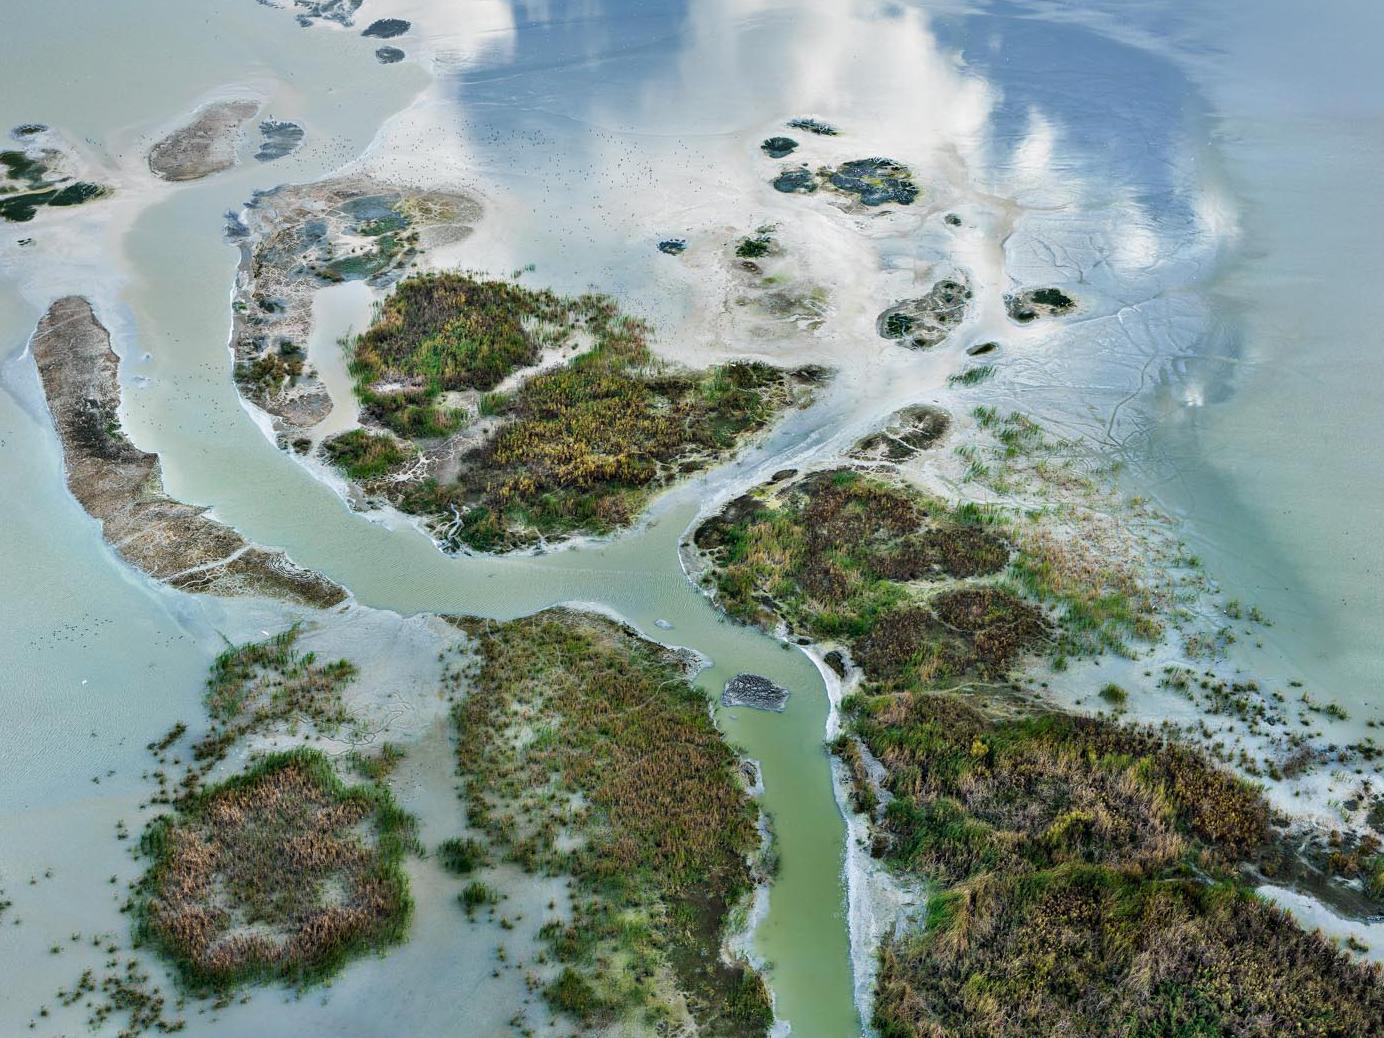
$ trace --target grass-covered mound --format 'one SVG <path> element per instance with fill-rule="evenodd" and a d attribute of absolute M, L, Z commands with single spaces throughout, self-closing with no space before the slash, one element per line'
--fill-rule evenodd
<path fill-rule="evenodd" d="M 1384 991 L 1376 970 L 1355 964 L 1317 935 L 1304 934 L 1287 916 L 1250 895 L 1237 878 L 1236 867 L 1267 842 L 1270 835 L 1268 809 L 1259 792 L 1193 749 L 1149 730 L 1097 719 L 978 706 L 968 696 L 916 693 L 850 699 L 853 732 L 836 745 L 856 779 L 855 804 L 874 818 L 872 850 L 894 868 L 934 884 L 924 925 L 884 942 L 874 1021 L 886 1037 L 1004 1038 L 1055 1033 L 1124 1038 L 1367 1034 L 1384 1026 Z M 878 792 L 861 763 L 861 745 L 884 766 Z"/>
<path fill-rule="evenodd" d="M 792 631 L 847 642 L 870 680 L 887 687 L 914 687 L 971 674 L 1001 675 L 1025 650 L 1041 641 L 1046 627 L 1041 612 L 990 578 L 1004 570 L 1012 553 L 1008 544 L 976 522 L 969 512 L 952 508 L 911 489 L 846 469 L 816 473 L 771 493 L 741 498 L 699 528 L 694 540 L 713 560 L 711 580 L 721 606 L 738 619 L 768 626 L 781 618 Z"/>
<path fill-rule="evenodd" d="M 667 1011 L 670 984 L 683 993 L 701 1035 L 764 1035 L 773 1018 L 762 979 L 745 964 L 727 965 L 719 953 L 730 909 L 751 889 L 748 857 L 758 846 L 755 810 L 738 775 L 738 762 L 710 720 L 704 695 L 685 679 L 680 663 L 665 650 L 604 619 L 558 611 L 508 623 L 473 624 L 481 663 L 471 693 L 456 707 L 454 716 L 469 822 L 484 833 L 496 854 L 530 869 L 573 876 L 574 918 L 566 924 L 553 919 L 542 930 L 563 970 L 544 993 L 552 1006 L 593 1027 L 656 1021 Z"/>
<path fill-rule="evenodd" d="M 474 419 L 499 419 L 452 458 L 444 448 L 434 452 L 445 459 L 418 479 L 396 482 L 384 490 L 405 511 L 435 517 L 434 531 L 452 548 L 504 550 L 579 532 L 606 533 L 631 522 L 656 489 L 713 463 L 749 433 L 764 427 L 792 398 L 794 390 L 821 378 L 815 371 L 787 372 L 760 363 L 731 363 L 706 371 L 677 371 L 658 361 L 648 347 L 648 326 L 620 313 L 609 298 L 593 295 L 569 298 L 503 281 L 462 274 L 428 274 L 404 280 L 384 304 L 374 325 L 355 340 L 352 366 L 367 421 L 433 448 Z M 375 479 L 406 463 L 411 453 L 401 444 L 392 452 L 378 437 L 332 440 L 327 453 L 354 478 Z M 543 361 L 547 365 L 506 392 L 493 392 L 510 374 Z"/>
<path fill-rule="evenodd" d="M 1377 968 L 1356 963 L 1317 934 L 1304 933 L 1287 914 L 1230 883 L 1212 884 L 1185 878 L 1142 880 L 1108 868 L 1072 865 L 1041 873 L 992 875 L 930 899 L 926 926 L 884 947 L 874 1020 L 884 1038 L 1026 1038 L 1036 1035 L 1068 1034 L 1096 1038 L 1353 1038 L 1384 1033 L 1384 988 Z"/>
<path fill-rule="evenodd" d="M 301 985 L 329 977 L 351 957 L 401 941 L 413 909 L 400 859 L 413 840 L 413 822 L 380 786 L 345 787 L 321 752 L 301 749 L 266 757 L 249 770 L 184 801 L 177 812 L 154 821 L 142 837 L 142 852 L 152 860 L 137 895 L 139 937 L 156 945 L 193 989 L 222 989 L 254 980 L 278 979 Z"/>
<path fill-rule="evenodd" d="M 884 789 L 891 795 L 879 826 L 876 850 L 898 865 L 946 883 L 960 882 L 985 871 L 1037 870 L 1071 862 L 1102 864 L 1149 872 L 1171 867 L 1204 852 L 1208 868 L 1239 860 L 1258 848 L 1268 837 L 1268 811 L 1258 792 L 1196 751 L 1144 728 L 1116 725 L 1105 720 L 1057 714 L 991 719 L 960 696 L 945 693 L 855 698 L 854 732 L 885 767 Z"/>

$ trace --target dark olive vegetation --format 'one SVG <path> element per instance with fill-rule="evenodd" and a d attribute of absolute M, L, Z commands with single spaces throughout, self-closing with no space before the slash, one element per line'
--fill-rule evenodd
<path fill-rule="evenodd" d="M 995 366 L 987 363 L 970 367 L 960 372 L 949 375 L 947 384 L 954 386 L 972 387 L 988 380 L 993 377 L 997 370 Z"/>
<path fill-rule="evenodd" d="M 798 143 L 794 139 L 782 136 L 775 136 L 764 140 L 761 145 L 761 149 L 770 157 L 776 159 L 785 157 L 797 149 Z"/>
<path fill-rule="evenodd" d="M 234 370 L 234 378 L 242 390 L 260 397 L 278 393 L 286 386 L 295 384 L 304 371 L 305 363 L 305 354 L 302 347 L 290 341 L 282 341 L 276 349 L 257 356 L 251 361 L 238 363 Z"/>
<path fill-rule="evenodd" d="M 439 534 L 450 547 L 502 550 L 580 531 L 607 532 L 629 523 L 654 491 L 680 475 L 702 469 L 735 446 L 741 437 L 765 426 L 798 388 L 820 377 L 809 370 L 789 374 L 764 364 L 733 362 L 701 373 L 669 370 L 657 361 L 647 345 L 648 327 L 619 313 L 611 300 L 592 294 L 570 299 L 504 281 L 485 281 L 466 274 L 424 275 L 403 281 L 382 307 L 378 321 L 356 341 L 352 368 L 367 417 L 407 438 L 426 438 L 448 434 L 462 422 L 461 414 L 438 402 L 444 390 L 491 390 L 516 369 L 535 363 L 547 348 L 591 346 L 564 365 L 531 376 L 510 393 L 483 395 L 479 412 L 502 419 L 493 434 L 461 456 L 452 482 L 431 478 L 398 486 L 393 500 L 406 511 L 444 518 Z"/>
<path fill-rule="evenodd" d="M 759 258 L 769 254 L 774 249 L 775 241 L 771 233 L 761 229 L 756 235 L 743 237 L 736 246 L 735 255 L 741 258 Z"/>
<path fill-rule="evenodd" d="M 1362 967 L 1247 892 L 1236 878 L 1235 868 L 1265 844 L 1270 834 L 1268 808 L 1259 793 L 1194 749 L 1147 729 L 1061 714 L 986 710 L 969 696 L 914 693 L 851 700 L 852 730 L 837 746 L 849 766 L 856 738 L 884 765 L 888 804 L 876 818 L 873 851 L 893 866 L 937 883 L 924 927 L 885 941 L 874 1019 L 884 1036 L 987 1038 L 1057 1032 L 1096 1036 L 1364 1035 L 1384 1027 L 1384 991 L 1376 968 Z M 866 775 L 856 775 L 857 807 L 874 812 L 878 799 Z"/>
<path fill-rule="evenodd" d="M 791 629 L 822 639 L 847 641 L 870 679 L 891 687 L 940 681 L 969 674 L 998 675 L 1045 636 L 1043 615 L 1000 585 L 984 584 L 935 590 L 937 583 L 996 575 L 1008 564 L 1010 548 L 1002 539 L 970 522 L 970 517 L 918 492 L 849 470 L 818 472 L 778 490 L 773 500 L 745 497 L 699 528 L 694 539 L 715 561 L 714 586 L 720 605 L 739 620 L 767 625 L 780 617 Z"/>
<path fill-rule="evenodd" d="M 282 980 L 301 985 L 327 979 L 352 957 L 402 941 L 413 909 L 400 859 L 414 844 L 414 822 L 380 786 L 344 787 L 327 759 L 316 750 L 301 749 L 266 757 L 248 770 L 185 801 L 176 813 L 156 820 L 144 833 L 141 850 L 153 861 L 137 892 L 138 936 L 154 944 L 177 968 L 183 981 L 195 990 L 222 989 L 257 980 Z"/>
<path fill-rule="evenodd" d="M 436 852 L 439 861 L 446 870 L 458 875 L 465 875 L 488 863 L 488 856 L 484 845 L 473 839 L 450 838 L 439 844 Z"/>
<path fill-rule="evenodd" d="M 555 610 L 511 623 L 467 622 L 477 639 L 480 667 L 470 694 L 455 707 L 457 754 L 470 824 L 483 832 L 497 853 L 525 868 L 573 876 L 571 922 L 552 920 L 540 931 L 563 970 L 544 991 L 549 1004 L 593 1028 L 618 1027 L 620 1020 L 654 1020 L 665 1011 L 667 978 L 683 992 L 701 1035 L 763 1035 L 772 1019 L 762 979 L 745 965 L 721 962 L 720 947 L 729 912 L 752 887 L 747 857 L 759 845 L 755 810 L 738 777 L 738 761 L 710 721 L 705 696 L 685 679 L 678 659 L 608 620 Z"/>
<path fill-rule="evenodd" d="M 366 482 L 393 472 L 412 458 L 415 452 L 412 446 L 387 433 L 377 433 L 362 429 L 353 429 L 325 441 L 322 446 L 327 458 L 353 480 Z"/>

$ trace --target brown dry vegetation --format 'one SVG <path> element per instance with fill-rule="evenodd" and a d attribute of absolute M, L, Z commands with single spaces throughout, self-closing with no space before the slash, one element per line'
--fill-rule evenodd
<path fill-rule="evenodd" d="M 323 755 L 306 749 L 268 756 L 249 770 L 184 801 L 177 813 L 157 819 L 144 834 L 141 850 L 153 860 L 137 894 L 138 933 L 171 959 L 184 981 L 195 989 L 222 988 L 257 979 L 281 979 L 300 984 L 330 976 L 351 956 L 402 940 L 412 909 L 399 859 L 412 842 L 412 821 L 380 786 L 344 787 Z"/>
<path fill-rule="evenodd" d="M 658 978 L 670 971 L 703 1035 L 761 1035 L 773 1019 L 762 979 L 744 964 L 726 965 L 719 956 L 728 911 L 751 887 L 747 857 L 758 843 L 754 809 L 737 776 L 738 762 L 709 719 L 704 694 L 689 684 L 667 652 L 604 619 L 556 611 L 509 623 L 472 625 L 479 637 L 480 668 L 472 691 L 453 712 L 469 819 L 501 855 L 528 868 L 572 875 L 576 882 L 571 922 L 552 921 L 542 929 L 564 971 L 547 991 L 549 1003 L 590 1026 L 607 1026 L 636 1014 L 659 1013 Z"/>
<path fill-rule="evenodd" d="M 937 884 L 923 928 L 888 939 L 883 947 L 874 1021 L 887 1038 L 1005 1038 L 1052 1033 L 1131 1038 L 1189 1038 L 1364 1035 L 1384 1026 L 1384 991 L 1376 969 L 1355 964 L 1319 936 L 1306 934 L 1284 914 L 1251 896 L 1236 877 L 1236 868 L 1270 839 L 1269 812 L 1259 792 L 1189 747 L 1148 729 L 1053 713 L 996 714 L 962 696 L 915 693 L 852 699 L 853 735 L 884 765 L 886 805 L 877 817 L 873 850 L 894 866 Z M 850 738 L 839 745 L 849 762 Z"/>

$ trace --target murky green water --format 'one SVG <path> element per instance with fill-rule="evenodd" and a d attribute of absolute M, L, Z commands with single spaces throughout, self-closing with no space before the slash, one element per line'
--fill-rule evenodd
<path fill-rule="evenodd" d="M 1189 536 L 1241 598 L 1266 602 L 1283 660 L 1312 681 L 1378 701 L 1381 550 L 1368 522 L 1380 506 L 1377 330 L 1368 275 L 1380 269 L 1378 220 L 1363 211 L 1378 169 L 1381 95 L 1373 77 L 1309 88 L 1345 27 L 1378 17 L 1357 4 L 1303 30 L 1286 5 L 1151 5 L 1131 19 L 1118 4 L 856 5 L 822 2 L 593 2 L 578 14 L 486 0 L 458 8 L 407 4 L 440 73 L 410 122 L 388 125 L 388 169 L 434 181 L 450 177 L 481 196 L 489 213 L 461 260 L 497 272 L 535 262 L 534 280 L 569 291 L 596 284 L 656 321 L 672 354 L 701 356 L 707 348 L 842 368 L 834 387 L 745 458 L 658 501 L 645 528 L 611 543 L 507 560 L 447 559 L 405 521 L 370 522 L 264 437 L 235 397 L 226 345 L 236 250 L 220 240 L 224 213 L 279 182 L 315 179 L 356 158 L 431 80 L 418 65 L 375 63 L 370 42 L 245 0 L 101 6 L 57 0 L 21 12 L 0 39 L 0 125 L 45 121 L 77 142 L 118 194 L 62 223 L 0 226 L 0 349 L 6 393 L 0 395 L 0 699 L 15 735 L 0 745 L 0 878 L 21 924 L 0 926 L 0 1033 L 17 1033 L 73 971 L 47 947 L 71 931 L 124 928 L 108 876 L 135 872 L 111 826 L 143 796 L 144 744 L 176 720 L 198 717 L 201 676 L 223 633 L 238 640 L 282 621 L 269 606 L 194 600 L 156 588 L 119 566 L 67 492 L 31 364 L 17 355 L 48 298 L 72 290 L 95 298 L 122 354 L 126 426 L 139 446 L 161 453 L 169 491 L 346 585 L 364 607 L 513 617 L 562 601 L 614 609 L 652 637 L 697 649 L 715 662 L 701 680 L 712 696 L 737 671 L 764 673 L 795 692 L 784 715 L 720 711 L 727 736 L 760 762 L 783 865 L 754 947 L 769 962 L 778 1011 L 798 1037 L 857 1034 L 842 873 L 845 834 L 822 745 L 828 707 L 821 679 L 806 656 L 720 619 L 680 570 L 676 545 L 697 512 L 755 478 L 855 435 L 874 416 L 923 399 L 965 409 L 944 387 L 963 347 L 924 355 L 895 350 L 872 335 L 876 311 L 954 263 L 971 272 L 980 302 L 966 340 L 1004 339 L 993 397 L 1105 442 L 1135 462 L 1132 478 L 1187 515 Z M 446 896 L 423 889 L 416 941 L 388 958 L 355 965 L 327 992 L 287 1005 L 272 991 L 192 1030 L 276 1034 L 290 1012 L 293 1034 L 476 1034 L 486 971 L 445 923 Z M 777 195 L 757 141 L 810 112 L 849 129 L 839 148 L 909 161 L 927 189 L 922 204 L 889 220 L 843 216 L 820 201 Z M 304 123 L 308 142 L 292 157 L 170 190 L 141 174 L 143 148 L 202 99 L 239 90 L 266 98 L 266 113 Z M 775 220 L 811 279 L 830 288 L 832 314 L 820 334 L 754 335 L 707 312 L 725 288 L 698 258 L 712 241 Z M 1058 335 L 1006 324 L 1000 296 L 1016 284 L 1072 284 L 1089 312 Z M 327 323 L 356 324 L 370 301 L 351 285 L 320 300 L 317 351 L 331 349 Z M 1287 53 L 1298 59 L 1292 105 L 1267 91 Z M 652 243 L 671 233 L 693 241 L 685 262 L 657 255 Z M 965 217 L 955 234 L 940 219 L 949 210 Z M 368 17 L 397 13 L 372 0 Z"/>

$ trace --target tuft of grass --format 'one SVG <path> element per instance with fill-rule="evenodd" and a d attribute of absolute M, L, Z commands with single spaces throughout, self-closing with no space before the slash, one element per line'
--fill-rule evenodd
<path fill-rule="evenodd" d="M 414 448 L 387 433 L 377 433 L 358 428 L 340 434 L 323 442 L 325 456 L 351 479 L 362 482 L 373 480 L 397 470 L 415 455 Z"/>
<path fill-rule="evenodd" d="M 1098 694 L 1101 699 L 1112 706 L 1119 707 L 1124 706 L 1128 699 L 1128 693 L 1123 687 L 1114 683 L 1107 683 L 1099 690 Z"/>
<path fill-rule="evenodd" d="M 963 371 L 951 374 L 948 378 L 948 384 L 952 386 L 972 387 L 988 380 L 993 377 L 997 370 L 993 364 L 982 364 L 969 367 Z"/>

